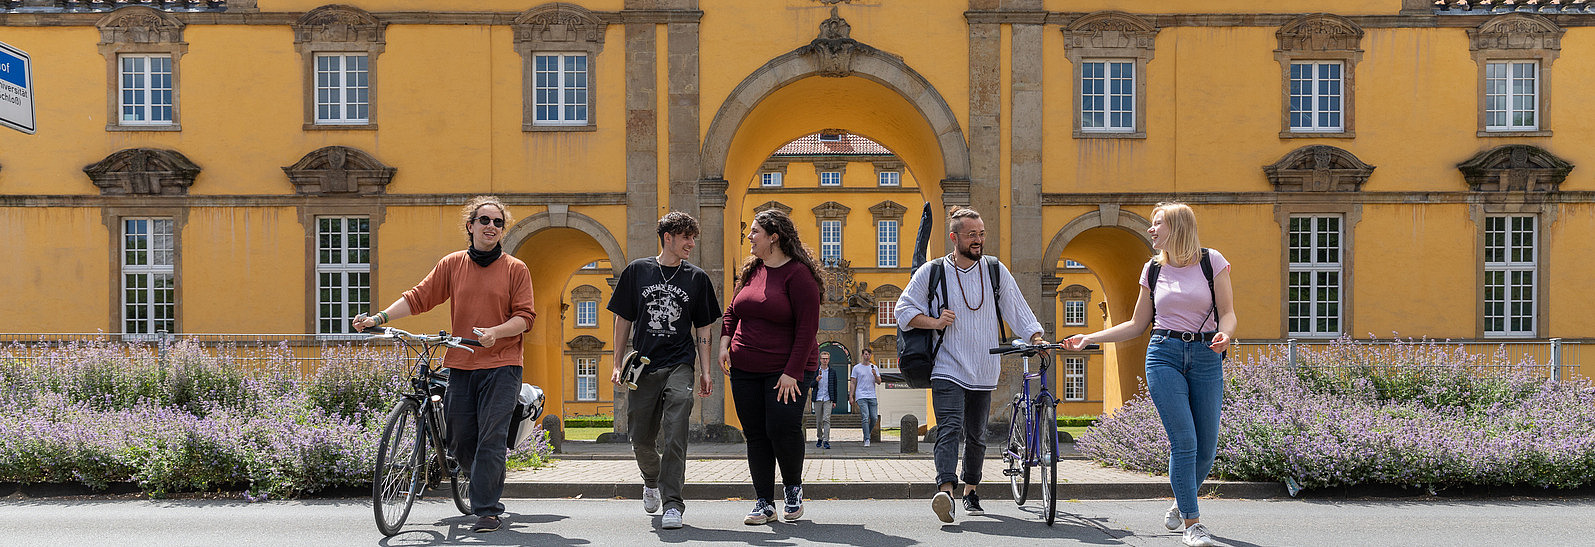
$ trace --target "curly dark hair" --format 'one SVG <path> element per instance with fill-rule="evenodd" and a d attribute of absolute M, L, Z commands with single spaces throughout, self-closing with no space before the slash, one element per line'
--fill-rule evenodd
<path fill-rule="evenodd" d="M 683 236 L 694 237 L 700 235 L 700 227 L 698 221 L 689 214 L 678 211 L 673 211 L 658 219 L 657 232 L 661 245 L 663 244 L 663 235 L 668 233 Z"/>
<path fill-rule="evenodd" d="M 474 243 L 471 238 L 469 225 L 474 221 L 480 208 L 486 206 L 496 207 L 503 215 L 506 229 L 511 225 L 512 219 L 510 211 L 496 196 L 481 195 L 472 198 L 462 207 L 461 214 L 464 227 L 464 234 L 467 239 L 467 244 L 470 245 Z"/>
<path fill-rule="evenodd" d="M 769 209 L 757 214 L 754 220 L 765 232 L 776 236 L 782 252 L 808 268 L 822 294 L 825 286 L 811 249 L 801 243 L 795 225 L 787 214 L 777 209 Z M 735 289 L 739 289 L 749 282 L 756 267 L 763 264 L 763 260 L 751 255 L 744 260 L 736 280 Z"/>

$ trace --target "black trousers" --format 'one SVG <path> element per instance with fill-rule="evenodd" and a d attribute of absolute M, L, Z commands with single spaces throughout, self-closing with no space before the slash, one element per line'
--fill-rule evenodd
<path fill-rule="evenodd" d="M 814 373 L 808 373 L 799 381 L 799 395 L 792 402 L 778 402 L 776 387 L 782 373 L 753 373 L 734 368 L 730 371 L 730 384 L 735 408 L 742 425 L 746 440 L 749 469 L 757 498 L 772 501 L 777 499 L 774 494 L 774 481 L 775 467 L 779 464 L 784 486 L 802 485 L 801 475 L 805 451 L 803 424 L 804 409 L 808 391 L 812 386 Z"/>

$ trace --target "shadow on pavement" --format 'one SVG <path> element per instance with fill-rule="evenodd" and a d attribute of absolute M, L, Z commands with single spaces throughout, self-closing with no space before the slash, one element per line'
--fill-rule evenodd
<path fill-rule="evenodd" d="M 793 545 L 791 540 L 797 539 L 818 543 L 831 543 L 845 545 L 867 545 L 873 547 L 906 547 L 917 544 L 915 540 L 893 536 L 871 530 L 862 525 L 826 524 L 800 520 L 794 523 L 775 523 L 732 530 L 695 528 L 689 524 L 680 530 L 663 530 L 657 528 L 657 518 L 655 532 L 663 543 L 730 543 L 742 545 L 782 547 Z"/>
<path fill-rule="evenodd" d="M 590 540 L 565 537 L 553 534 L 531 532 L 527 529 L 534 526 L 564 520 L 569 517 L 552 515 L 522 515 L 510 513 L 505 515 L 504 523 L 498 531 L 487 533 L 475 533 L 470 530 L 478 518 L 474 516 L 456 516 L 436 520 L 431 526 L 446 528 L 446 534 L 433 530 L 422 530 L 404 531 L 394 536 L 381 539 L 376 544 L 386 547 L 418 545 L 457 544 L 468 537 L 473 545 L 536 546 L 583 546 L 592 544 Z"/>
<path fill-rule="evenodd" d="M 1088 544 L 1123 545 L 1121 538 L 1135 536 L 1133 532 L 1108 530 L 1097 523 L 1068 513 L 1060 513 L 1053 526 L 1048 526 L 1042 521 L 1038 508 L 1028 506 L 1021 509 L 1036 516 L 1023 519 L 989 513 L 983 516 L 959 518 L 956 524 L 945 524 L 941 526 L 942 532 L 960 534 L 973 534 L 1017 538 L 1050 539 L 1066 539 Z"/>

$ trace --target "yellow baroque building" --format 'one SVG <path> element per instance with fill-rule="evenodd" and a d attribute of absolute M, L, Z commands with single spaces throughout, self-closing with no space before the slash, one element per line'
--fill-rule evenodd
<path fill-rule="evenodd" d="M 573 2 L 365 0 L 327 6 L 309 0 L 0 0 L 0 41 L 30 54 L 38 133 L 0 133 L 0 278 L 14 311 L 0 318 L 0 332 L 339 333 L 347 316 L 393 300 L 463 241 L 457 207 L 474 194 L 501 195 L 516 218 L 505 248 L 531 266 L 540 316 L 526 340 L 526 379 L 549 389 L 552 414 L 619 414 L 609 370 L 608 285 L 629 260 L 657 253 L 653 222 L 669 209 L 694 213 L 705 227 L 693 258 L 726 288 L 746 251 L 742 228 L 763 206 L 789 208 L 812 247 L 826 243 L 825 221 L 840 223 L 824 341 L 886 349 L 895 332 L 873 316 L 903 287 L 920 207 L 973 206 L 987 219 L 988 251 L 1007 262 L 1049 333 L 1066 334 L 1125 320 L 1133 310 L 1151 206 L 1173 198 L 1192 204 L 1202 221 L 1204 241 L 1233 262 L 1241 338 L 1253 343 L 1379 335 L 1531 345 L 1591 338 L 1581 313 L 1595 304 L 1576 279 L 1593 266 L 1588 235 L 1595 227 L 1595 180 L 1586 167 L 1595 127 L 1578 96 L 1595 83 L 1595 8 L 1583 0 L 1489 3 L 1454 0 L 1182 0 L 1156 3 L 1062 0 L 591 0 Z M 1079 355 L 1081 374 L 1057 374 L 1066 414 L 1110 411 L 1136 392 L 1145 338 Z M 861 158 L 779 153 L 796 140 L 861 135 L 887 152 Z M 737 423 L 723 396 L 697 406 L 699 424 Z M 884 260 L 881 222 L 898 218 L 895 265 Z M 441 310 L 399 324 L 415 332 L 446 327 Z M 930 254 L 946 253 L 944 228 L 935 229 Z"/>

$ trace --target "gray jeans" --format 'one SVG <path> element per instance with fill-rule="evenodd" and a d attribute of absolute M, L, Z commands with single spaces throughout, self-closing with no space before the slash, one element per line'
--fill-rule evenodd
<path fill-rule="evenodd" d="M 967 390 L 948 380 L 933 379 L 931 383 L 932 404 L 937 423 L 934 457 L 937 485 L 948 484 L 957 485 L 957 467 L 960 444 L 963 444 L 963 481 L 969 485 L 976 485 L 980 483 L 986 445 L 984 439 L 990 409 L 991 391 Z"/>
<path fill-rule="evenodd" d="M 645 486 L 660 489 L 664 509 L 674 508 L 684 513 L 683 489 L 685 480 L 685 457 L 688 439 L 688 426 L 693 403 L 693 366 L 690 362 L 645 373 L 637 380 L 638 387 L 628 394 L 628 425 L 635 457 Z"/>
<path fill-rule="evenodd" d="M 503 366 L 476 370 L 451 369 L 445 402 L 447 425 L 451 449 L 458 462 L 470 470 L 469 496 L 475 516 L 497 516 L 506 510 L 501 500 L 505 479 L 508 427 L 522 381 L 522 366 Z"/>
<path fill-rule="evenodd" d="M 814 401 L 813 408 L 816 415 L 816 436 L 817 442 L 822 443 L 829 441 L 831 429 L 831 417 L 835 402 L 829 400 L 825 401 Z"/>

